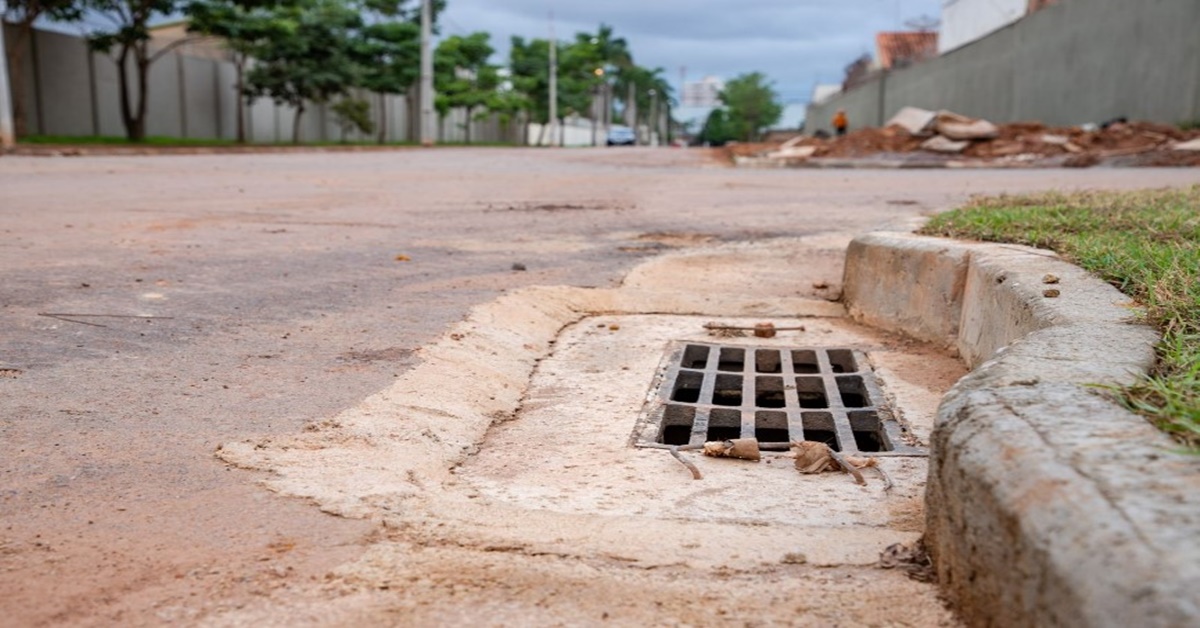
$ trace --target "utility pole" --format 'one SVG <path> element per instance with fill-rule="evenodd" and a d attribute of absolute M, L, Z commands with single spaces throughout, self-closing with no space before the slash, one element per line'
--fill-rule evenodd
<path fill-rule="evenodd" d="M 435 142 L 434 116 L 433 69 L 433 64 L 431 44 L 432 16 L 432 0 L 423 0 L 421 12 L 421 41 L 419 105 L 420 125 L 420 135 L 419 139 L 422 146 L 432 146 Z"/>
<path fill-rule="evenodd" d="M 11 102 L 7 62 L 6 47 L 4 40 L 4 22 L 0 18 L 0 151 L 4 151 L 12 148 L 14 144 L 14 125 Z"/>
<path fill-rule="evenodd" d="M 553 10 L 549 12 L 550 22 L 549 27 L 550 31 L 549 52 L 549 100 L 548 107 L 549 115 L 550 143 L 553 147 L 559 145 L 557 106 L 557 44 L 555 35 Z"/>
<path fill-rule="evenodd" d="M 661 144 L 661 135 L 655 137 L 660 128 L 658 113 L 658 94 L 656 89 L 650 88 L 649 93 L 651 98 L 650 115 L 650 145 L 655 146 Z"/>

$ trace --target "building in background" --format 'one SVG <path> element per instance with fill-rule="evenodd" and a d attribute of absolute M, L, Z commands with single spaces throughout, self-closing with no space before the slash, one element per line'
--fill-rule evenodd
<path fill-rule="evenodd" d="M 1017 21 L 1026 15 L 1053 4 L 1059 0 L 943 0 L 941 20 L 941 33 L 937 50 L 940 55 L 963 46 Z"/>
<path fill-rule="evenodd" d="M 720 106 L 719 94 L 724 88 L 724 82 L 719 78 L 712 76 L 707 76 L 697 82 L 684 82 L 681 91 L 681 106 L 685 107 L 708 108 L 714 108 Z"/>
<path fill-rule="evenodd" d="M 842 85 L 834 83 L 832 84 L 818 84 L 814 85 L 812 93 L 810 97 L 810 102 L 814 104 L 821 104 L 842 92 Z"/>
<path fill-rule="evenodd" d="M 901 68 L 938 56 L 938 33 L 931 31 L 910 31 L 908 32 L 880 32 L 876 34 L 876 55 L 875 64 L 878 69 L 888 70 Z"/>

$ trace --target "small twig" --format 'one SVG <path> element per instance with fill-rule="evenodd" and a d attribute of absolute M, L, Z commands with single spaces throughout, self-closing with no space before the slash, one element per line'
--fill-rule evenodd
<path fill-rule="evenodd" d="M 844 472 L 852 475 L 857 483 L 865 486 L 866 482 L 860 471 L 855 467 L 847 462 L 844 457 L 827 445 L 826 445 L 829 455 L 837 462 Z"/>
<path fill-rule="evenodd" d="M 680 453 L 681 447 L 679 446 L 672 446 L 669 450 L 672 456 L 690 470 L 694 480 L 702 480 L 702 475 L 699 469 L 691 462 L 685 459 Z M 685 446 L 683 447 L 694 448 L 693 446 Z"/>
<path fill-rule="evenodd" d="M 884 491 L 888 492 L 895 486 L 890 476 L 882 467 L 878 465 L 878 461 L 872 466 L 877 470 L 884 482 Z"/>
<path fill-rule="evenodd" d="M 66 313 L 38 313 L 39 316 L 56 317 L 98 317 L 121 318 L 156 319 L 170 319 L 175 318 L 170 316 L 138 315 L 102 314 Z"/>
<path fill-rule="evenodd" d="M 1012 246 L 998 245 L 998 248 L 1002 248 L 1035 255 L 1046 257 L 1048 258 L 1062 260 L 1061 256 L 1055 253 L 1044 253 L 1033 250 L 1029 250 L 1029 248 L 1020 248 Z"/>
<path fill-rule="evenodd" d="M 60 321 L 69 322 L 91 326 L 105 328 L 109 327 L 108 326 L 100 324 L 91 323 L 83 321 L 75 320 L 58 315 L 45 313 L 40 313 L 37 315 L 53 318 Z"/>

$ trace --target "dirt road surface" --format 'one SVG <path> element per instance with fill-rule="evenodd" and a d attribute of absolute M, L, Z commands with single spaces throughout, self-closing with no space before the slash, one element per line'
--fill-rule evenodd
<path fill-rule="evenodd" d="M 591 150 L 442 149 L 383 153 L 36 158 L 0 157 L 0 618 L 0 626 L 193 624 L 238 609 L 296 584 L 326 581 L 338 566 L 359 558 L 379 532 L 379 522 L 335 517 L 302 500 L 278 496 L 259 487 L 262 474 L 232 468 L 213 455 L 218 445 L 252 435 L 295 434 L 384 388 L 419 361 L 419 350 L 478 305 L 516 288 L 533 285 L 613 286 L 645 259 L 678 248 L 821 235 L 834 241 L 911 216 L 950 208 L 972 194 L 1092 187 L 1123 188 L 1192 184 L 1200 179 L 1194 170 L 886 171 L 742 171 L 727 169 L 694 151 L 627 149 Z M 448 565 L 427 554 L 440 578 L 454 579 Z"/>

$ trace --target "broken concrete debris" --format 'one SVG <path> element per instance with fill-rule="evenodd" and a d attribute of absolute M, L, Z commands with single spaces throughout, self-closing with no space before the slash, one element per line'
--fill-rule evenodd
<path fill-rule="evenodd" d="M 904 107 L 887 122 L 886 127 L 899 126 L 913 136 L 928 135 L 936 120 L 937 116 L 936 112 L 914 107 Z"/>
<path fill-rule="evenodd" d="M 955 141 L 941 135 L 937 135 L 925 141 L 920 145 L 921 149 L 934 152 L 955 154 L 963 152 L 971 143 L 968 141 Z"/>
<path fill-rule="evenodd" d="M 1102 163 L 1138 166 L 1200 166 L 1200 129 L 1185 130 L 1174 126 L 1144 122 L 1113 120 L 1104 125 L 1090 124 L 1068 127 L 1050 127 L 1037 122 L 1016 122 L 1000 124 L 947 111 L 935 111 L 905 106 L 881 128 L 861 128 L 839 137 L 797 136 L 782 144 L 737 144 L 723 148 L 731 160 L 744 165 L 820 165 L 822 160 L 880 158 L 898 161 L 914 160 L 925 163 L 941 159 L 964 163 L 972 161 L 1014 166 L 1045 166 L 1088 167 Z"/>
<path fill-rule="evenodd" d="M 980 140 L 993 139 L 999 136 L 999 128 L 994 124 L 985 120 L 972 120 L 947 112 L 940 112 L 937 118 L 936 129 L 939 134 L 949 139 L 958 141 L 969 140 Z"/>
<path fill-rule="evenodd" d="M 1181 142 L 1174 144 L 1173 148 L 1174 150 L 1195 151 L 1200 151 L 1200 137 L 1198 137 L 1189 141 Z"/>

